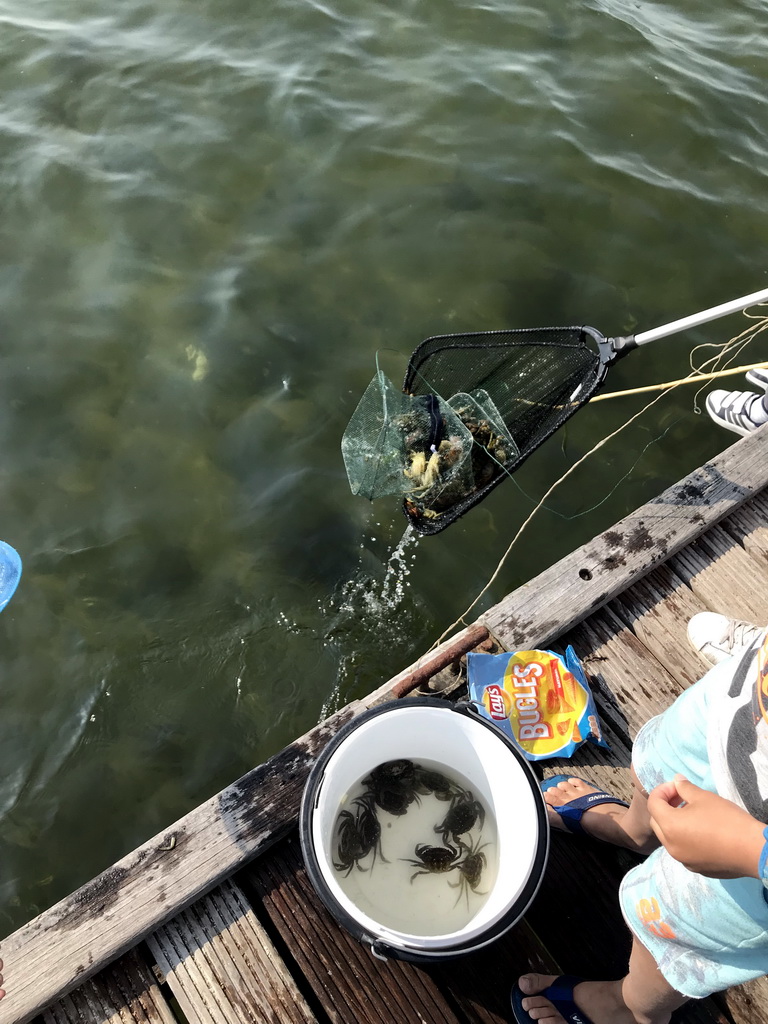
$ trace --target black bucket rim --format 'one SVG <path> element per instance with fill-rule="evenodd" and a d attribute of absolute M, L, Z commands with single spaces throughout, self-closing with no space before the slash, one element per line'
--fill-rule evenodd
<path fill-rule="evenodd" d="M 540 787 L 540 782 L 522 751 L 511 739 L 480 713 L 471 701 L 452 702 L 432 697 L 411 697 L 404 700 L 397 699 L 367 710 L 346 723 L 332 738 L 318 756 L 306 780 L 299 813 L 299 833 L 304 865 L 313 888 L 328 912 L 342 927 L 380 959 L 393 959 L 421 963 L 452 959 L 475 952 L 494 942 L 520 921 L 535 897 L 541 884 L 548 859 L 550 835 L 545 803 Z M 418 707 L 430 707 L 467 716 L 484 727 L 512 753 L 524 771 L 524 776 L 534 796 L 539 840 L 529 876 L 513 904 L 483 933 L 463 943 L 431 950 L 405 945 L 392 945 L 376 935 L 371 935 L 358 920 L 340 905 L 327 884 L 318 864 L 311 832 L 312 815 L 317 804 L 321 785 L 328 763 L 345 739 L 367 721 L 396 709 L 406 710 Z"/>

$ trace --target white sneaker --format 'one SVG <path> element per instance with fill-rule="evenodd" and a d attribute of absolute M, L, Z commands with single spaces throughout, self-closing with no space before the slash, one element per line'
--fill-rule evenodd
<path fill-rule="evenodd" d="M 745 376 L 748 382 L 764 389 L 768 392 L 768 368 L 757 368 L 747 372 Z"/>
<path fill-rule="evenodd" d="M 768 421 L 768 412 L 763 401 L 764 396 L 751 392 L 716 390 L 707 395 L 705 404 L 710 417 L 719 425 L 742 436 L 746 436 Z"/>
<path fill-rule="evenodd" d="M 687 629 L 688 637 L 693 647 L 711 664 L 717 664 L 736 654 L 742 653 L 755 644 L 762 641 L 766 633 L 766 627 L 761 627 L 744 621 L 731 619 L 724 615 L 712 612 L 701 612 L 693 616 L 689 621 Z"/>

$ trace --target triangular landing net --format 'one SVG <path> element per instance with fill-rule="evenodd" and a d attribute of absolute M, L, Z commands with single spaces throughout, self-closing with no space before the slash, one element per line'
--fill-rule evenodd
<path fill-rule="evenodd" d="M 604 381 L 609 367 L 619 358 L 639 346 L 768 301 L 768 287 L 630 337 L 607 337 L 592 327 L 549 327 L 437 336 L 425 340 L 411 355 L 401 393 L 379 372 L 366 391 L 345 432 L 341 445 L 352 491 L 373 498 L 386 494 L 402 493 L 404 510 L 417 533 L 436 534 L 458 519 L 515 470 L 596 393 Z"/>
<path fill-rule="evenodd" d="M 422 534 L 437 534 L 481 501 L 596 392 L 606 371 L 596 344 L 600 336 L 588 328 L 566 327 L 430 337 L 412 353 L 401 392 L 379 371 L 367 388 L 344 433 L 342 451 L 352 492 L 372 499 L 389 494 L 402 494 L 404 511 L 415 530 Z"/>

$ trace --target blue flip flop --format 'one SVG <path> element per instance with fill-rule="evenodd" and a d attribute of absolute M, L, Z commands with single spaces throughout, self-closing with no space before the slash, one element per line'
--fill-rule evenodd
<path fill-rule="evenodd" d="M 573 998 L 573 991 L 576 985 L 580 983 L 585 979 L 569 975 L 561 975 L 549 987 L 538 993 L 549 1000 L 565 1020 L 571 1024 L 592 1024 L 591 1020 L 577 1006 Z M 516 1024 L 537 1024 L 522 1005 L 522 1000 L 526 997 L 516 983 L 512 989 L 511 996 L 512 1012 Z"/>
<path fill-rule="evenodd" d="M 606 803 L 615 803 L 625 807 L 630 806 L 626 802 L 601 790 L 598 790 L 585 796 L 578 797 L 562 805 L 551 808 L 559 815 L 568 831 L 577 834 L 587 834 L 581 824 L 581 819 L 584 812 L 599 804 Z M 542 792 L 554 787 L 560 782 L 579 777 L 572 775 L 559 774 L 545 780 L 540 784 Z M 586 780 L 579 779 L 587 785 L 593 785 Z"/>

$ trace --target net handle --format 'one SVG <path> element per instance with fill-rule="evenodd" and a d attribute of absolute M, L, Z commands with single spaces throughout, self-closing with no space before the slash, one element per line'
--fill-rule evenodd
<path fill-rule="evenodd" d="M 670 323 L 635 335 L 634 340 L 635 345 L 639 346 L 671 335 L 725 316 L 732 313 L 741 311 L 754 304 L 768 301 L 768 287 L 761 290 L 674 321 Z"/>

